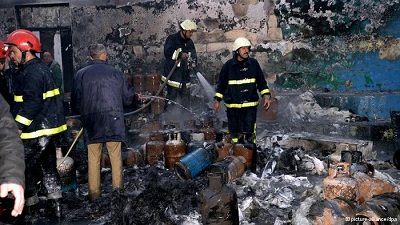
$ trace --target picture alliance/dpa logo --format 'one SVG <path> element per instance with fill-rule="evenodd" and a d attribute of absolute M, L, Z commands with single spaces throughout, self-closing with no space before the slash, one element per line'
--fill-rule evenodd
<path fill-rule="evenodd" d="M 388 217 L 380 218 L 373 218 L 357 217 L 351 218 L 353 217 L 347 217 L 345 218 L 346 222 L 397 222 L 397 218 Z"/>

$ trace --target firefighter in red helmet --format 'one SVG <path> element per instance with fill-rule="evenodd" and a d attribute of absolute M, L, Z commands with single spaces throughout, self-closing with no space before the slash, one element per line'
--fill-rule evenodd
<path fill-rule="evenodd" d="M 53 204 L 55 216 L 60 216 L 59 200 L 62 196 L 61 191 L 60 179 L 56 167 L 56 144 L 59 135 L 67 129 L 64 115 L 62 98 L 53 78 L 51 71 L 43 61 L 35 55 L 41 51 L 41 44 L 38 37 L 31 31 L 23 29 L 19 29 L 12 32 L 8 37 L 6 43 L 9 47 L 9 56 L 11 61 L 18 68 L 15 74 L 14 89 L 14 104 L 13 115 L 18 126 L 21 138 L 23 142 L 25 150 L 25 159 L 26 169 L 25 173 L 26 187 L 25 193 L 26 203 L 26 208 L 28 215 L 35 212 L 35 206 L 39 201 L 38 194 L 42 184 L 45 190 L 47 204 Z"/>
<path fill-rule="evenodd" d="M 13 106 L 13 100 L 11 92 L 11 78 L 8 73 L 9 69 L 6 67 L 10 66 L 8 64 L 8 47 L 6 46 L 5 45 L 3 40 L 0 40 L 0 93 L 11 107 Z"/>

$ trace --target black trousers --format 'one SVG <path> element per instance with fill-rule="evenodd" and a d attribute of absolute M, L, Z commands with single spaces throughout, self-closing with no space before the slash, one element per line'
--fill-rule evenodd
<path fill-rule="evenodd" d="M 25 162 L 26 166 L 25 175 L 25 199 L 37 195 L 40 189 L 44 186 L 46 194 L 52 196 L 56 196 L 61 195 L 61 187 L 60 178 L 57 170 L 56 147 L 56 137 L 52 136 L 46 136 L 33 139 L 27 139 L 23 140 L 25 151 Z"/>
<path fill-rule="evenodd" d="M 181 88 L 177 88 L 167 85 L 167 93 L 166 98 L 174 102 L 175 103 L 179 104 L 186 108 L 189 108 L 190 106 L 190 89 L 186 88 L 185 86 Z"/>
<path fill-rule="evenodd" d="M 257 106 L 253 106 L 255 107 L 235 108 L 227 108 L 228 127 L 229 133 L 230 133 L 233 140 L 237 139 L 239 133 L 253 133 L 255 137 L 256 126 L 257 110 Z"/>

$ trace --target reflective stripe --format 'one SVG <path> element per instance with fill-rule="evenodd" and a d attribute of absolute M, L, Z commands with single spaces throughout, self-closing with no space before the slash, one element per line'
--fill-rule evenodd
<path fill-rule="evenodd" d="M 258 102 L 245 102 L 247 103 L 237 104 L 226 104 L 225 102 L 226 107 L 229 108 L 241 108 L 248 107 L 257 106 L 258 104 Z"/>
<path fill-rule="evenodd" d="M 230 80 L 228 81 L 228 85 L 239 85 L 244 84 L 255 83 L 256 81 L 256 79 L 254 78 L 250 78 L 252 79 L 245 78 L 247 79 L 239 80 Z"/>
<path fill-rule="evenodd" d="M 232 138 L 232 142 L 237 143 L 238 142 L 238 138 Z"/>
<path fill-rule="evenodd" d="M 257 123 L 254 124 L 254 129 L 253 134 L 254 132 L 254 139 L 253 141 L 256 145 L 256 135 Z"/>
<path fill-rule="evenodd" d="M 56 88 L 56 89 L 48 91 L 45 93 L 43 93 L 43 99 L 45 100 L 47 98 L 53 97 L 60 94 L 60 92 L 58 88 Z"/>
<path fill-rule="evenodd" d="M 261 91 L 260 94 L 263 95 L 271 92 L 270 91 L 269 89 L 265 89 Z"/>
<path fill-rule="evenodd" d="M 45 100 L 47 98 L 53 97 L 57 95 L 60 95 L 60 92 L 58 88 L 51 90 L 44 93 L 43 94 L 43 100 Z M 14 101 L 17 102 L 23 102 L 23 96 L 19 96 L 15 95 L 14 97 Z"/>
<path fill-rule="evenodd" d="M 17 102 L 23 102 L 23 96 L 19 96 L 15 95 L 14 97 L 14 101 Z"/>
<path fill-rule="evenodd" d="M 32 122 L 34 120 L 30 120 L 20 115 L 17 115 L 15 119 L 16 121 L 20 123 L 26 125 L 24 126 L 29 126 Z"/>
<path fill-rule="evenodd" d="M 177 88 L 181 88 L 182 86 L 182 84 L 178 82 L 169 80 L 167 82 L 167 84 L 170 86 Z M 167 79 L 165 76 L 162 76 L 161 79 L 164 83 Z M 190 88 L 191 85 L 189 81 L 187 84 L 186 82 L 186 88 Z"/>
<path fill-rule="evenodd" d="M 67 125 L 65 124 L 56 128 L 44 129 L 28 133 L 21 133 L 20 137 L 22 138 L 20 139 L 30 139 L 39 137 L 43 136 L 56 134 L 61 132 L 67 130 Z"/>
<path fill-rule="evenodd" d="M 223 98 L 223 94 L 217 93 L 215 93 L 215 97 L 221 98 L 222 99 Z"/>

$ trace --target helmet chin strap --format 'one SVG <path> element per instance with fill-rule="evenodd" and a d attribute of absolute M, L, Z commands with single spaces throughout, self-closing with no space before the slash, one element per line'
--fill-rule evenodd
<path fill-rule="evenodd" d="M 21 62 L 15 63 L 14 61 L 14 65 L 18 68 L 23 67 L 21 66 L 25 65 L 26 61 L 26 53 L 25 51 L 21 51 L 22 53 L 21 58 Z"/>
<path fill-rule="evenodd" d="M 244 61 L 248 59 L 249 58 L 243 58 L 237 49 L 236 54 L 239 58 L 240 56 L 240 59 L 243 59 L 238 61 Z"/>
<path fill-rule="evenodd" d="M 183 35 L 185 40 L 189 39 L 188 38 L 186 34 L 187 34 L 187 31 L 186 30 L 182 30 Z"/>

